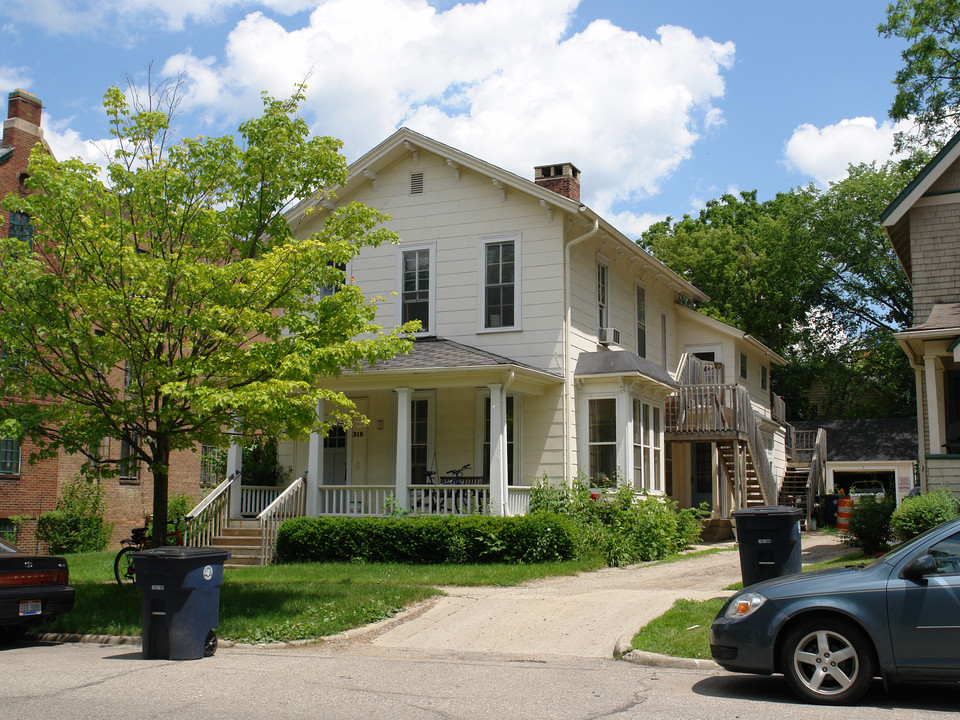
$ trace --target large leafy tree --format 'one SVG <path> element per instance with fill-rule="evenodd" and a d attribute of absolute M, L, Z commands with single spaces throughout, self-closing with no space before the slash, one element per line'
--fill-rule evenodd
<path fill-rule="evenodd" d="M 898 145 L 902 147 L 919 144 L 928 147 L 937 147 L 960 127 L 960 23 L 960 2 L 956 0 L 897 0 L 888 5 L 886 22 L 879 24 L 878 31 L 885 37 L 897 37 L 909 42 L 908 46 L 901 54 L 904 63 L 895 76 L 896 94 L 889 113 L 894 120 L 915 120 L 917 130 L 915 134 L 898 136 Z"/>
<path fill-rule="evenodd" d="M 814 412 L 810 390 L 824 397 L 816 401 L 820 414 L 830 417 L 863 417 L 892 416 L 911 412 L 914 382 L 908 365 L 890 332 L 912 324 L 910 287 L 878 220 L 884 208 L 911 179 L 922 156 L 907 162 L 850 166 L 847 177 L 823 190 L 810 185 L 759 203 L 754 191 L 710 201 L 698 217 L 655 224 L 643 237 L 643 243 L 653 254 L 689 279 L 712 298 L 698 309 L 749 332 L 788 360 L 789 364 L 774 375 L 774 388 L 789 400 L 792 417 L 809 417 Z"/>
<path fill-rule="evenodd" d="M 104 182 L 99 168 L 76 159 L 59 162 L 38 147 L 31 156 L 29 195 L 5 198 L 4 209 L 29 214 L 33 225 L 32 248 L 17 239 L 0 240 L 0 338 L 5 360 L 0 380 L 0 418 L 4 435 L 30 436 L 45 455 L 64 450 L 93 457 L 102 437 L 125 441 L 153 474 L 154 543 L 165 542 L 170 455 L 201 443 L 225 446 L 229 433 L 295 435 L 325 428 L 315 410 L 320 399 L 336 419 L 352 420 L 356 409 L 344 395 L 319 387 L 318 381 L 410 349 L 403 328 L 386 333 L 374 324 L 375 308 L 339 269 L 362 247 L 396 239 L 380 227 L 384 215 L 356 203 L 335 211 L 316 234 L 297 239 L 283 214 L 293 201 L 342 182 L 346 169 L 338 140 L 309 136 L 307 124 L 297 113 L 303 88 L 286 101 L 263 95 L 263 114 L 242 124 L 235 137 L 187 139 L 172 145 L 170 126 L 176 93 L 131 105 L 117 88 L 110 88 L 103 101 L 117 145 Z"/>

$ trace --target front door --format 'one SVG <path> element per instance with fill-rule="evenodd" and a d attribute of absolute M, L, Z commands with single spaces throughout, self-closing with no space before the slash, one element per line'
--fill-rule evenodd
<path fill-rule="evenodd" d="M 711 443 L 692 443 L 691 448 L 691 466 L 692 470 L 691 485 L 691 506 L 696 507 L 705 502 L 712 508 L 713 490 L 713 455 Z"/>
<path fill-rule="evenodd" d="M 334 426 L 323 440 L 323 485 L 345 485 L 347 481 L 347 460 L 348 456 L 346 431 L 340 426 Z"/>

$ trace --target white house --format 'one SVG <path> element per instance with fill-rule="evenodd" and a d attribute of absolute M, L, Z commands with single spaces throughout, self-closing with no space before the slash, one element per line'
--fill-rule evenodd
<path fill-rule="evenodd" d="M 301 477 L 289 488 L 290 506 L 308 514 L 382 514 L 387 504 L 422 512 L 458 513 L 479 510 L 509 515 L 527 510 L 531 485 L 544 478 L 559 484 L 581 476 L 597 486 L 618 482 L 689 505 L 708 502 L 721 526 L 731 511 L 751 503 L 776 503 L 788 453 L 782 403 L 770 393 L 770 366 L 785 362 L 757 340 L 693 309 L 708 297 L 580 202 L 580 171 L 569 163 L 537 167 L 530 181 L 408 129 L 401 129 L 351 165 L 345 185 L 303 201 L 287 216 L 296 235 L 310 235 L 338 203 L 361 202 L 386 212 L 401 242 L 363 250 L 346 268 L 346 276 L 370 297 L 382 297 L 377 321 L 388 328 L 415 318 L 423 323 L 412 353 L 328 382 L 354 401 L 370 424 L 282 445 L 281 461 Z"/>

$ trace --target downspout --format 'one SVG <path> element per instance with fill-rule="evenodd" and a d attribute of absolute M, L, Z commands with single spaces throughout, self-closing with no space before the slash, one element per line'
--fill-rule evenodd
<path fill-rule="evenodd" d="M 594 217 L 592 229 L 566 243 L 564 250 L 564 307 L 563 374 L 564 378 L 562 407 L 564 420 L 563 444 L 564 452 L 564 480 L 566 484 L 567 474 L 572 471 L 572 454 L 570 444 L 570 430 L 572 426 L 570 414 L 570 405 L 573 386 L 573 378 L 568 375 L 568 366 L 570 359 L 570 328 L 572 320 L 571 295 L 572 297 L 570 261 L 571 248 L 576 245 L 595 236 L 599 233 L 599 217 Z M 585 206 L 580 206 L 581 213 L 586 210 Z"/>

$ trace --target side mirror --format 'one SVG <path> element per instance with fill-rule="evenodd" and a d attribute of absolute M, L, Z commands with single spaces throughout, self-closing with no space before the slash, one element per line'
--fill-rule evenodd
<path fill-rule="evenodd" d="M 926 552 L 912 559 L 904 566 L 899 574 L 900 579 L 907 579 L 916 582 L 922 581 L 925 576 L 935 574 L 938 568 L 935 559 Z"/>

